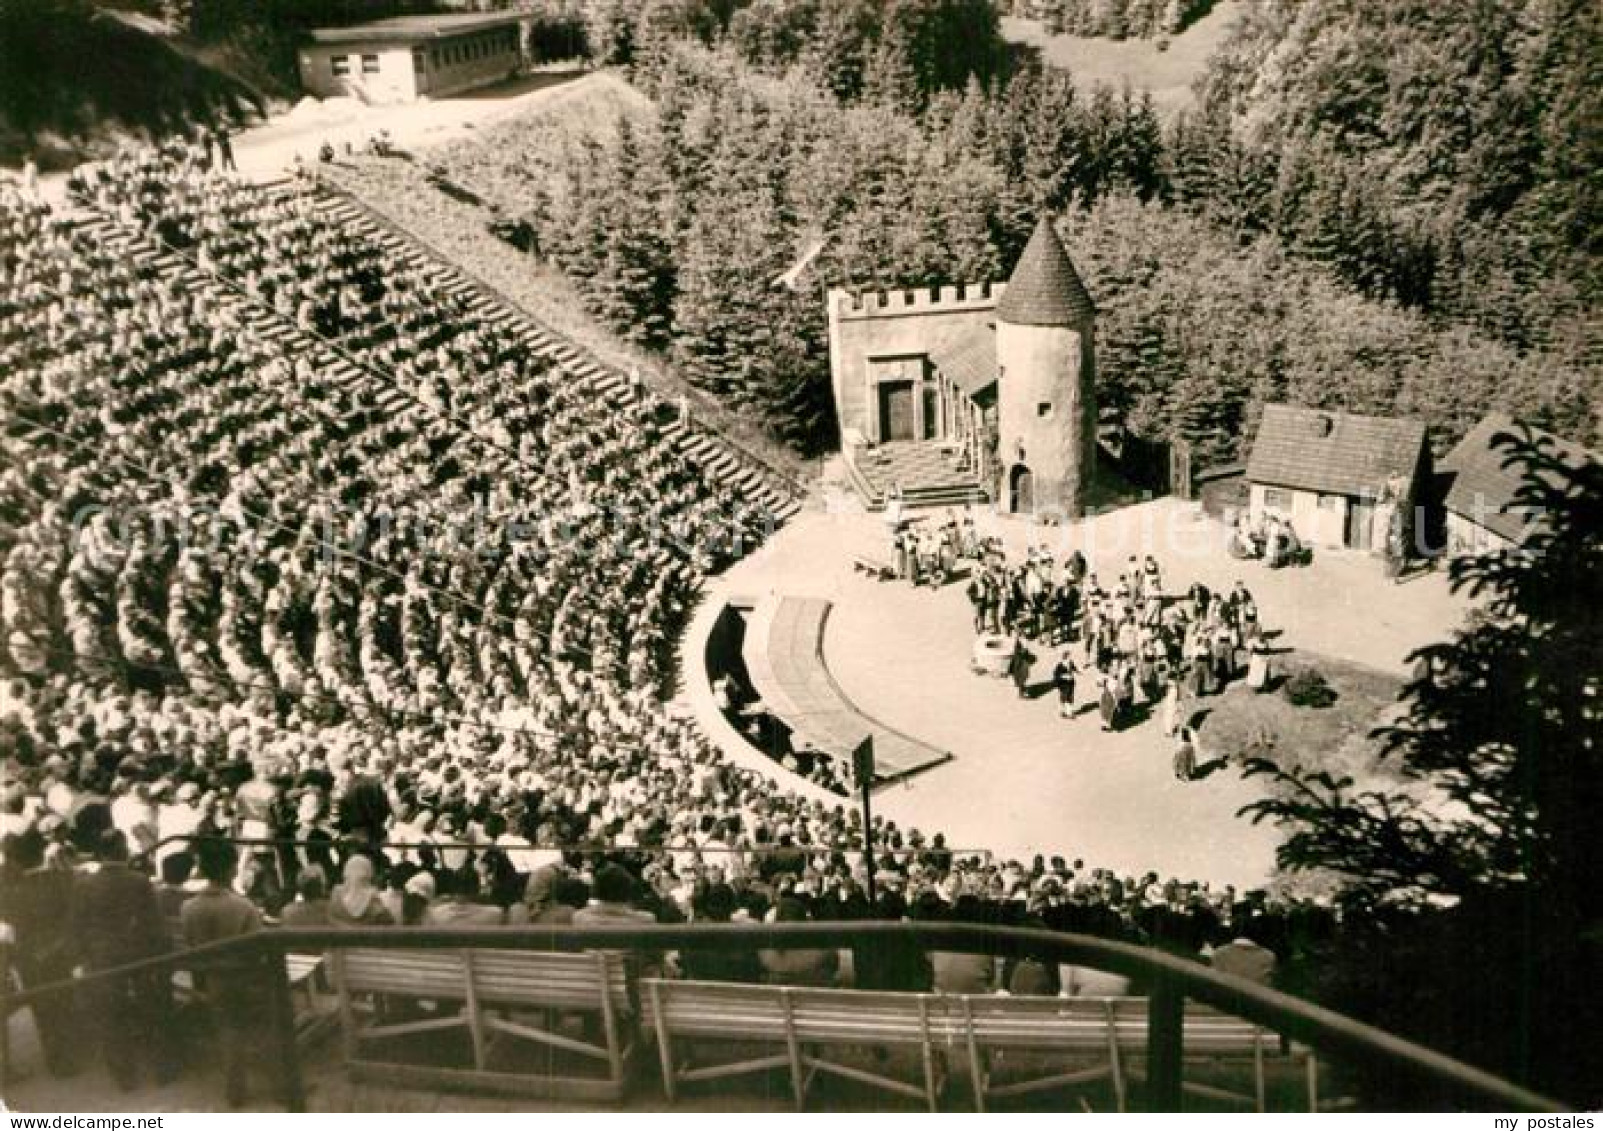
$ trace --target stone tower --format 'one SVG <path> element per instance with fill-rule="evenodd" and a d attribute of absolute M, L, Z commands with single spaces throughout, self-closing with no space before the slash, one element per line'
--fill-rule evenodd
<path fill-rule="evenodd" d="M 997 306 L 996 339 L 999 393 L 997 457 L 1001 475 L 1000 500 L 1009 513 L 1059 513 L 1071 518 L 1083 515 L 1094 474 L 1097 440 L 1094 344 L 1094 305 L 1048 217 L 1040 219 Z"/>

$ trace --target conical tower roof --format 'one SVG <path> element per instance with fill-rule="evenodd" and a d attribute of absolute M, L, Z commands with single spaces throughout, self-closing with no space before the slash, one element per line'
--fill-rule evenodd
<path fill-rule="evenodd" d="M 1050 216 L 1042 216 L 1017 264 L 997 309 L 999 321 L 1020 325 L 1051 326 L 1077 326 L 1091 320 L 1095 314 L 1094 304 L 1054 229 Z"/>

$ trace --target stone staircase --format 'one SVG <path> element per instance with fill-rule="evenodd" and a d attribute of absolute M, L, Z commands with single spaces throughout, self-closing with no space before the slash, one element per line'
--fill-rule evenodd
<path fill-rule="evenodd" d="M 870 510 L 882 510 L 887 504 L 893 488 L 899 489 L 903 507 L 912 509 L 963 506 L 988 502 L 988 494 L 973 473 L 959 467 L 954 458 L 937 442 L 895 442 L 846 453 L 845 463 L 852 483 Z"/>

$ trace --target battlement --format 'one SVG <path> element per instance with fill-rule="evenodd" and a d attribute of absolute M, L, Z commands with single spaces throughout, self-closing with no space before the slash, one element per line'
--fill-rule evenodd
<path fill-rule="evenodd" d="M 969 312 L 993 308 L 1005 290 L 1006 283 L 988 283 L 923 287 L 856 293 L 841 289 L 832 290 L 829 297 L 830 311 L 835 318 L 842 320 L 855 320 L 932 313 Z"/>

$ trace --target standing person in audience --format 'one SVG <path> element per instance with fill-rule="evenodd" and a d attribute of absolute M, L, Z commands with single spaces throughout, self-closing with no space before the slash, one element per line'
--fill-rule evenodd
<path fill-rule="evenodd" d="M 23 832 L 7 834 L 4 839 L 4 861 L 0 868 L 0 922 L 10 926 L 13 936 L 12 964 L 24 990 L 55 982 L 65 982 L 73 975 L 74 947 L 71 918 L 61 912 L 72 905 L 74 877 L 70 871 L 45 867 L 45 838 L 34 828 Z M 34 1001 L 30 1007 L 50 1075 L 65 1078 L 76 1074 L 80 1066 L 77 998 L 73 992 L 52 994 Z"/>
<path fill-rule="evenodd" d="M 207 1004 L 219 1043 L 224 1067 L 226 1102 L 235 1109 L 247 1099 L 247 1065 L 250 1050 L 262 1028 L 269 1023 L 268 992 L 262 974 L 267 968 L 261 964 L 218 959 L 196 968 L 196 988 Z M 231 889 L 238 866 L 238 851 L 230 841 L 209 837 L 196 844 L 197 865 L 206 885 L 182 908 L 183 937 L 188 948 L 198 947 L 259 931 L 262 925 L 260 913 L 250 901 Z"/>
<path fill-rule="evenodd" d="M 1194 735 L 1190 726 L 1182 726 L 1177 736 L 1173 759 L 1173 773 L 1178 780 L 1189 781 L 1196 777 L 1197 769 L 1197 755 Z"/>
<path fill-rule="evenodd" d="M 98 867 L 77 877 L 72 903 L 73 933 L 80 948 L 82 964 L 89 974 L 168 953 L 169 939 L 154 889 L 147 877 L 129 868 L 126 837 L 120 832 L 110 828 L 101 835 Z M 138 1086 L 142 1066 L 148 1064 L 158 1082 L 168 1082 L 178 1074 L 170 1042 L 170 975 L 165 971 L 130 975 L 95 984 L 89 992 L 107 1066 L 119 1087 L 128 1092 Z"/>
<path fill-rule="evenodd" d="M 160 868 L 160 882 L 155 889 L 164 924 L 175 947 L 182 944 L 181 912 L 183 907 L 194 894 L 189 885 L 195 862 L 192 853 L 187 850 L 166 857 L 162 860 Z"/>
<path fill-rule="evenodd" d="M 1109 732 L 1116 730 L 1118 724 L 1119 682 L 1117 677 L 1112 671 L 1102 673 L 1099 679 L 1098 705 L 1102 721 L 1102 731 Z"/>
<path fill-rule="evenodd" d="M 214 128 L 213 137 L 218 153 L 218 164 L 220 169 L 227 171 L 237 170 L 230 132 L 226 124 L 220 124 Z"/>
<path fill-rule="evenodd" d="M 1214 949 L 1209 958 L 1210 963 L 1216 971 L 1264 985 L 1271 985 L 1278 962 L 1276 954 L 1251 937 L 1252 930 L 1250 926 L 1229 942 Z"/>

